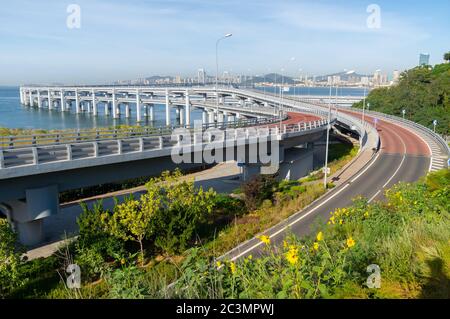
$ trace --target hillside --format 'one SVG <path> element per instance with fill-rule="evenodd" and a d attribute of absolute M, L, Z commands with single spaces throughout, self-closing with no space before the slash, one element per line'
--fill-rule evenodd
<path fill-rule="evenodd" d="M 450 135 L 450 63 L 433 66 L 419 67 L 403 72 L 398 85 L 387 88 L 379 88 L 371 91 L 367 99 L 366 103 L 370 103 L 370 110 L 374 110 L 393 115 L 402 116 L 402 109 L 406 111 L 405 117 L 432 129 L 433 119 L 438 121 L 436 131 L 444 135 Z M 362 108 L 363 103 L 359 102 L 353 107 Z"/>

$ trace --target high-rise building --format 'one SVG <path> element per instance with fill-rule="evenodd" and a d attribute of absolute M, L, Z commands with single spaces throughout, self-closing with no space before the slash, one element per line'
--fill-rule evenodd
<path fill-rule="evenodd" d="M 199 69 L 198 72 L 198 77 L 197 75 L 198 83 L 201 84 L 205 84 L 206 82 L 206 73 L 204 69 Z"/>
<path fill-rule="evenodd" d="M 398 83 L 400 78 L 400 72 L 398 70 L 394 70 L 393 73 L 393 81 L 394 83 Z"/>
<path fill-rule="evenodd" d="M 419 66 L 429 65 L 430 54 L 421 53 L 419 57 Z"/>

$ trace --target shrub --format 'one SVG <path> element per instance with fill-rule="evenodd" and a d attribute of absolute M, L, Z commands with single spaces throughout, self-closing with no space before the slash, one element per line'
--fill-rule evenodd
<path fill-rule="evenodd" d="M 244 199 L 246 207 L 250 211 L 257 209 L 264 199 L 272 199 L 275 190 L 276 182 L 275 178 L 270 175 L 259 175 L 246 182 L 242 185 L 242 189 L 244 194 Z"/>
<path fill-rule="evenodd" d="M 21 250 L 17 243 L 17 234 L 14 232 L 6 219 L 0 219 L 0 298 L 5 297 L 14 289 L 18 287 L 23 283 L 19 275 L 19 268 L 21 264 Z"/>

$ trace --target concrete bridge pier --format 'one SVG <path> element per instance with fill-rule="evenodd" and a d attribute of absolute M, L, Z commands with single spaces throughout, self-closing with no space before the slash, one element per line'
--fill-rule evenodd
<path fill-rule="evenodd" d="M 42 103 L 40 91 L 39 89 L 37 92 L 38 106 L 38 108 L 41 108 L 42 107 Z"/>
<path fill-rule="evenodd" d="M 29 104 L 32 108 L 34 106 L 33 103 L 34 105 L 33 100 L 33 95 L 31 91 L 30 90 L 29 97 Z"/>
<path fill-rule="evenodd" d="M 180 124 L 181 126 L 185 124 L 184 121 L 185 121 L 184 117 L 185 117 L 184 109 L 181 105 L 179 108 L 179 118 Z"/>
<path fill-rule="evenodd" d="M 0 205 L 0 209 L 7 210 L 5 213 L 9 218 L 14 228 L 19 233 L 19 240 L 23 245 L 32 246 L 44 241 L 43 224 L 43 219 L 51 215 L 57 214 L 59 210 L 58 187 L 54 185 L 25 190 L 25 199 L 8 201 Z"/>
<path fill-rule="evenodd" d="M 154 106 L 155 105 L 152 104 L 148 105 L 148 112 L 149 112 L 148 114 L 150 121 L 154 122 L 152 121 L 156 120 L 154 118 Z"/>
<path fill-rule="evenodd" d="M 189 126 L 191 122 L 190 115 L 190 102 L 189 91 L 186 90 L 185 95 L 185 107 L 186 121 L 186 125 L 188 125 Z"/>
<path fill-rule="evenodd" d="M 62 90 L 61 89 L 60 96 L 61 112 L 64 112 L 66 109 L 66 104 L 65 102 L 64 91 Z"/>
<path fill-rule="evenodd" d="M 204 109 L 203 108 L 202 115 L 202 124 L 207 124 L 208 122 L 208 112 Z"/>
<path fill-rule="evenodd" d="M 165 91 L 165 102 L 166 120 L 166 126 L 170 126 L 171 122 L 170 113 L 170 107 L 169 92 L 167 88 Z"/>
<path fill-rule="evenodd" d="M 77 89 L 75 92 L 75 106 L 76 114 L 80 113 L 81 111 L 81 106 L 80 104 L 79 93 Z"/>
<path fill-rule="evenodd" d="M 137 122 L 141 122 L 141 105 L 140 92 L 138 89 L 136 92 L 136 120 Z"/>
<path fill-rule="evenodd" d="M 109 102 L 105 102 L 104 105 L 104 112 L 106 116 L 109 116 L 110 114 L 110 104 Z"/>
<path fill-rule="evenodd" d="M 131 114 L 130 110 L 130 106 L 129 103 L 124 103 L 125 105 L 125 116 L 126 118 L 130 118 L 130 112 Z"/>
<path fill-rule="evenodd" d="M 112 93 L 112 109 L 113 117 L 114 119 L 118 118 L 120 114 L 120 109 L 118 112 L 118 103 L 117 103 L 115 90 L 113 90 Z"/>

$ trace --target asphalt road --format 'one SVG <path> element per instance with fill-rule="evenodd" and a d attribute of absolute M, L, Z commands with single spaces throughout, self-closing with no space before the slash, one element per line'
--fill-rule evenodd
<path fill-rule="evenodd" d="M 353 199 L 360 195 L 366 197 L 370 201 L 383 199 L 385 190 L 399 182 L 412 182 L 417 180 L 429 170 L 431 153 L 429 147 L 421 137 L 409 130 L 378 118 L 377 127 L 381 141 L 381 147 L 379 152 L 363 170 L 359 172 L 347 182 L 334 189 L 306 209 L 295 214 L 286 220 L 267 231 L 264 235 L 268 235 L 275 246 L 279 246 L 287 235 L 294 234 L 301 237 L 310 234 L 317 222 L 326 222 L 331 211 L 351 205 Z M 257 256 L 263 253 L 263 244 L 258 238 L 253 238 L 227 253 L 224 258 L 232 261 L 241 259 L 249 255 Z M 373 123 L 375 118 L 366 117 L 366 121 Z"/>

